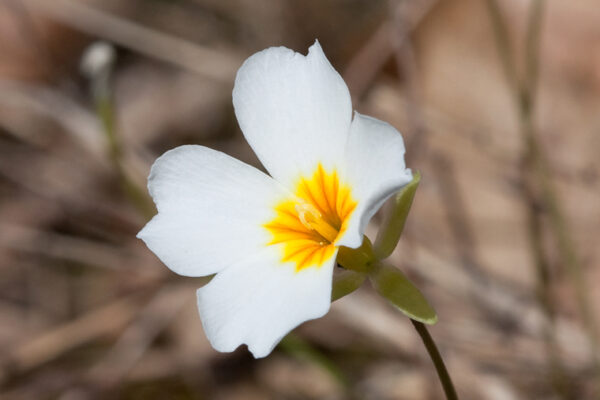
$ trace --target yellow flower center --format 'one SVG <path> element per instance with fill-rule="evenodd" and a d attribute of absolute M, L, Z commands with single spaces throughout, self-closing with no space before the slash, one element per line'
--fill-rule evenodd
<path fill-rule="evenodd" d="M 270 245 L 281 244 L 283 249 L 282 262 L 295 262 L 297 272 L 311 266 L 319 267 L 334 254 L 336 241 L 346 229 L 349 218 L 356 206 L 356 202 L 352 198 L 349 186 L 341 182 L 335 170 L 327 172 L 320 163 L 310 178 L 300 178 L 296 185 L 295 193 L 296 198 L 285 200 L 275 206 L 276 217 L 263 226 L 271 233 Z"/>

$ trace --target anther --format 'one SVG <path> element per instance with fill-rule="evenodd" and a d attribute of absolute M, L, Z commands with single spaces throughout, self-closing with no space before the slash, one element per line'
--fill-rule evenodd
<path fill-rule="evenodd" d="M 312 205 L 307 203 L 301 203 L 295 205 L 295 209 L 302 224 L 306 227 L 310 229 L 314 230 L 313 224 L 322 217 L 320 212 Z"/>
<path fill-rule="evenodd" d="M 295 205 L 295 209 L 302 224 L 309 229 L 314 230 L 330 243 L 334 242 L 338 234 L 338 230 L 333 227 L 323 219 L 321 214 L 312 204 L 306 203 L 300 203 Z M 326 243 L 319 242 L 320 246 Z"/>

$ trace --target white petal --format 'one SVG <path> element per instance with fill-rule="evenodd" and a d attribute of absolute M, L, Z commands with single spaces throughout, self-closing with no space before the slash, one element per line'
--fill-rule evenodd
<path fill-rule="evenodd" d="M 374 118 L 355 113 L 346 149 L 346 160 L 344 172 L 352 190 L 352 195 L 359 204 L 353 213 L 344 237 L 340 239 L 339 245 L 350 247 L 356 247 L 360 246 L 366 225 L 375 213 L 389 197 L 411 181 L 412 177 L 411 171 L 405 167 L 404 157 L 405 149 L 401 134 L 389 124 Z"/>
<path fill-rule="evenodd" d="M 262 225 L 274 217 L 273 204 L 288 194 L 276 181 L 254 168 L 225 154 L 205 147 L 187 145 L 168 151 L 156 161 L 152 167 L 148 184 L 149 190 L 159 212 L 137 235 L 170 269 L 179 274 L 189 276 L 201 276 L 215 273 L 244 258 L 262 251 L 271 238 Z"/>
<path fill-rule="evenodd" d="M 256 358 L 265 357 L 286 334 L 302 322 L 323 316 L 329 310 L 331 298 L 332 274 L 336 253 L 320 267 L 309 267 L 296 272 L 293 263 L 280 263 L 281 253 L 277 246 L 271 246 L 269 249 L 221 272 L 197 292 L 199 312 L 206 335 L 214 348 L 222 352 L 231 352 L 244 342 Z"/>
<path fill-rule="evenodd" d="M 325 56 L 318 42 L 310 47 L 307 57 L 284 47 L 266 49 L 250 57 L 238 71 L 233 92 L 233 102 L 238 121 L 247 140 L 265 167 L 274 178 L 290 188 L 299 176 L 312 174 L 320 161 L 328 170 L 342 160 L 351 121 L 351 102 L 348 89 L 340 75 L 335 71 Z"/>

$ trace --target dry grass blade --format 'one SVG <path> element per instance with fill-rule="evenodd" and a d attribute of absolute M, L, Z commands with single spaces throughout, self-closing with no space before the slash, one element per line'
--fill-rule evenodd
<path fill-rule="evenodd" d="M 293 333 L 324 356 L 349 380 L 342 386 L 313 361 L 296 359 L 278 347 L 269 357 L 255 361 L 244 347 L 226 355 L 216 352 L 203 334 L 193 293 L 200 280 L 175 276 L 135 235 L 148 220 L 128 199 L 122 177 L 137 189 L 135 198 L 148 199 L 145 187 L 151 164 L 165 151 L 184 144 L 199 144 L 221 151 L 257 167 L 260 163 L 241 133 L 230 98 L 236 70 L 250 53 L 281 44 L 302 54 L 318 38 L 333 68 L 343 72 L 358 111 L 389 123 L 404 134 L 407 164 L 423 176 L 400 242 L 389 258 L 426 296 L 440 318 L 431 330 L 463 400 L 558 399 L 552 384 L 552 354 L 559 355 L 571 395 L 578 400 L 599 398 L 590 354 L 597 352 L 580 315 L 599 317 L 600 291 L 588 290 L 590 308 L 580 314 L 581 292 L 560 266 L 570 264 L 584 269 L 572 277 L 592 288 L 600 281 L 599 210 L 600 55 L 600 10 L 593 1 L 367 0 L 338 1 L 202 0 L 0 0 L 0 337 L 0 399 L 181 399 L 256 400 L 268 398 L 425 400 L 442 397 L 432 364 L 411 325 L 366 285 L 333 304 L 329 314 L 300 326 Z M 93 40 L 109 41 L 116 51 L 105 94 L 110 106 L 101 114 L 92 81 L 79 71 L 82 51 Z M 487 11 L 490 4 L 501 7 L 502 26 L 494 26 Z M 366 234 L 375 238 L 382 212 L 371 221 Z M 546 288 L 542 302 L 537 298 L 538 278 Z M 238 229 L 237 223 L 223 217 L 228 229 Z M 531 267 L 533 258 L 540 262 L 539 274 Z M 541 201 L 555 195 L 558 203 Z M 248 207 L 245 196 L 236 203 Z"/>
<path fill-rule="evenodd" d="M 33 10 L 46 16 L 86 33 L 103 38 L 151 57 L 156 58 L 223 83 L 231 84 L 235 72 L 241 63 L 242 58 L 235 54 L 225 54 L 179 38 L 164 34 L 112 15 L 81 2 L 70 0 L 56 0 L 50 3 L 44 0 L 24 0 L 25 4 Z"/>
<path fill-rule="evenodd" d="M 77 319 L 51 329 L 24 343 L 16 345 L 14 349 L 4 354 L 0 363 L 2 367 L 2 373 L 1 377 L 3 381 L 12 376 L 22 374 L 54 359 L 69 351 L 102 337 L 115 334 L 136 315 L 140 307 L 140 301 L 143 296 L 137 294 L 120 299 L 91 311 Z"/>

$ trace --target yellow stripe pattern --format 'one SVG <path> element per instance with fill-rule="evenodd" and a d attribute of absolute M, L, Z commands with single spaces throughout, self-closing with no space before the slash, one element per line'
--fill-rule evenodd
<path fill-rule="evenodd" d="M 310 267 L 319 267 L 334 254 L 336 241 L 346 229 L 349 219 L 357 204 L 352 197 L 350 187 L 342 182 L 335 170 L 327 172 L 320 163 L 310 178 L 300 178 L 297 183 L 295 193 L 296 199 L 284 200 L 275 206 L 275 218 L 263 226 L 271 233 L 271 239 L 268 245 L 282 245 L 283 253 L 281 262 L 294 262 L 298 271 Z M 317 218 L 316 230 L 299 215 L 300 210 L 307 208 L 317 211 L 311 215 L 311 221 Z M 318 232 L 318 227 L 326 224 L 338 233 L 334 240 L 329 240 Z"/>

